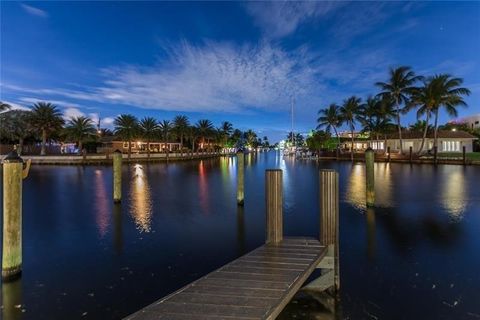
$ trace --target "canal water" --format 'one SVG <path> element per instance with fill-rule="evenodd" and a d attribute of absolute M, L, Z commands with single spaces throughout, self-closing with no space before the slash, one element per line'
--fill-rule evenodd
<path fill-rule="evenodd" d="M 341 289 L 339 301 L 335 304 L 321 296 L 298 294 L 281 315 L 281 319 L 328 319 L 333 309 L 337 319 L 480 319 L 480 167 L 415 165 L 379 163 L 375 165 L 377 208 L 367 210 L 364 205 L 364 164 L 345 162 L 317 162 L 284 158 L 274 152 L 247 155 L 245 175 L 245 208 L 236 206 L 236 160 L 230 157 L 198 161 L 123 166 L 123 199 L 121 205 L 112 204 L 112 169 L 108 166 L 33 166 L 24 184 L 23 219 L 23 277 L 19 281 L 2 285 L 2 319 L 120 319 L 262 244 L 265 232 L 264 171 L 268 168 L 281 168 L 284 173 L 284 233 L 288 236 L 318 236 L 318 169 L 334 168 L 340 173 L 340 257 Z"/>

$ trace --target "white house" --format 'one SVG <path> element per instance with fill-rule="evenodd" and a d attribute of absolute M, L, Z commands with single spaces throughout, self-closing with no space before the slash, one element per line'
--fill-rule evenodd
<path fill-rule="evenodd" d="M 437 140 L 438 152 L 461 152 L 464 145 L 466 148 L 466 152 L 473 152 L 473 142 L 478 138 L 464 131 L 440 130 L 438 131 Z M 402 134 L 402 146 L 403 152 L 409 152 L 410 146 L 414 152 L 419 151 L 422 142 L 423 132 L 405 131 Z M 400 142 L 398 133 L 388 136 L 386 147 L 385 144 L 385 140 L 374 140 L 372 143 L 372 148 L 378 150 L 384 150 L 389 147 L 391 152 L 398 152 L 400 149 Z M 434 141 L 433 132 L 428 132 L 423 150 L 432 150 Z"/>

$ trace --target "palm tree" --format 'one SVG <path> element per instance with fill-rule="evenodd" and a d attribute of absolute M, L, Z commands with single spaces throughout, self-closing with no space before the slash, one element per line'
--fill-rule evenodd
<path fill-rule="evenodd" d="M 338 145 L 340 145 L 340 138 L 336 129 L 341 126 L 343 122 L 343 120 L 339 112 L 339 107 L 335 103 L 331 103 L 328 108 L 322 109 L 318 112 L 319 116 L 317 120 L 317 130 L 321 129 L 321 128 L 325 127 L 326 132 L 331 133 L 331 129 L 333 129 L 338 140 Z"/>
<path fill-rule="evenodd" d="M 221 125 L 219 129 L 218 129 L 220 134 L 222 138 L 221 141 L 222 139 L 223 146 L 225 146 L 227 142 L 228 138 L 229 138 L 233 131 L 233 126 L 230 122 L 226 121 L 223 121 Z"/>
<path fill-rule="evenodd" d="M 399 133 L 400 147 L 400 154 L 403 150 L 402 131 L 400 115 L 408 111 L 408 105 L 410 96 L 415 89 L 414 84 L 418 81 L 424 78 L 420 76 L 416 76 L 409 66 L 401 66 L 395 69 L 390 68 L 389 73 L 389 80 L 386 82 L 377 82 L 376 85 L 383 91 L 378 94 L 384 98 L 389 98 L 394 101 L 395 109 L 395 116 Z M 405 107 L 401 107 L 402 103 Z"/>
<path fill-rule="evenodd" d="M 247 144 L 251 146 L 252 148 L 256 144 L 257 136 L 257 135 L 253 130 L 249 129 L 244 134 L 245 139 Z"/>
<path fill-rule="evenodd" d="M 363 126 L 363 131 L 369 133 L 369 139 L 368 146 L 371 147 L 371 140 L 373 139 L 374 133 L 375 128 L 379 121 L 379 111 L 381 107 L 381 100 L 376 97 L 369 96 L 364 104 L 359 108 L 359 112 L 356 118 Z"/>
<path fill-rule="evenodd" d="M 353 96 L 343 101 L 343 105 L 342 105 L 339 110 L 342 117 L 348 126 L 350 130 L 351 134 L 351 149 L 350 151 L 351 157 L 352 162 L 353 160 L 354 142 L 354 138 L 355 122 L 359 113 L 361 106 L 361 99 L 355 96 Z"/>
<path fill-rule="evenodd" d="M 68 122 L 66 126 L 65 131 L 68 137 L 69 137 L 78 143 L 78 149 L 81 153 L 82 149 L 82 144 L 85 138 L 95 134 L 96 130 L 93 122 L 90 118 L 82 116 L 77 117 L 72 117 Z"/>
<path fill-rule="evenodd" d="M 173 123 L 173 128 L 175 132 L 175 133 L 180 139 L 181 147 L 183 150 L 183 144 L 184 138 L 187 133 L 189 125 L 189 121 L 187 117 L 183 115 L 179 115 L 174 118 Z"/>
<path fill-rule="evenodd" d="M 46 142 L 49 134 L 57 132 L 61 130 L 64 123 L 61 113 L 56 106 L 50 103 L 46 102 L 40 102 L 33 105 L 29 121 L 33 128 L 37 130 L 41 135 L 42 139 L 41 150 L 40 155 L 44 156 L 46 153 Z"/>
<path fill-rule="evenodd" d="M 206 119 L 202 119 L 197 122 L 196 126 L 198 134 L 199 135 L 201 139 L 203 144 L 204 144 L 206 140 L 206 138 L 208 143 L 208 138 L 211 134 L 213 129 L 213 125 L 211 121 Z"/>
<path fill-rule="evenodd" d="M 173 125 L 172 127 L 172 123 L 168 120 L 164 120 L 159 123 L 159 128 L 161 135 L 162 138 L 165 144 L 166 145 L 169 141 L 169 137 L 172 131 Z"/>
<path fill-rule="evenodd" d="M 135 116 L 128 114 L 122 114 L 114 119 L 114 130 L 115 134 L 120 136 L 123 140 L 128 142 L 128 158 L 130 161 L 131 155 L 131 143 L 133 139 L 137 136 L 138 132 L 138 120 Z"/>
<path fill-rule="evenodd" d="M 152 117 L 145 117 L 140 121 L 139 126 L 140 131 L 143 138 L 146 139 L 147 145 L 147 157 L 150 158 L 150 143 L 152 139 L 156 136 L 159 131 L 159 126 L 156 120 Z"/>
<path fill-rule="evenodd" d="M 438 120 L 438 113 L 441 107 L 444 107 L 449 115 L 456 117 L 458 114 L 456 107 L 459 106 L 467 106 L 461 95 L 469 95 L 470 91 L 466 88 L 458 87 L 462 84 L 463 80 L 459 78 L 453 78 L 447 74 L 440 74 L 429 78 L 425 81 L 423 86 L 414 91 L 410 105 L 418 107 L 417 114 L 418 119 L 424 115 L 426 116 L 425 123 L 424 132 L 421 145 L 418 152 L 420 154 L 423 150 L 429 125 L 429 121 L 432 116 L 435 116 L 434 125 L 434 147 L 437 146 Z"/>
<path fill-rule="evenodd" d="M 18 155 L 21 155 L 25 138 L 26 138 L 31 134 L 31 130 L 29 122 L 30 115 L 30 111 L 16 110 L 12 110 L 0 114 L 0 135 L 5 136 L 9 139 L 13 140 L 18 141 L 18 146 L 16 149 Z"/>
<path fill-rule="evenodd" d="M 416 132 L 424 132 L 425 128 L 427 125 L 427 121 L 423 120 L 417 120 L 413 125 L 412 123 L 409 127 L 409 130 Z M 429 125 L 428 126 L 428 131 L 431 131 L 433 128 L 433 126 Z"/>
<path fill-rule="evenodd" d="M 0 112 L 2 112 L 8 110 L 12 108 L 10 104 L 0 101 Z"/>

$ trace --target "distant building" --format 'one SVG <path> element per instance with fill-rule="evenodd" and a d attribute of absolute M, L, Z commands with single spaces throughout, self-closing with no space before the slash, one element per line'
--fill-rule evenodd
<path fill-rule="evenodd" d="M 454 124 L 465 124 L 471 129 L 476 129 L 480 128 L 480 114 L 476 114 L 476 115 L 469 116 L 461 118 L 456 119 L 449 122 L 449 123 Z"/>
<path fill-rule="evenodd" d="M 118 150 L 124 153 L 128 152 L 129 145 L 127 141 L 123 141 L 117 138 L 112 136 L 113 137 L 102 137 L 101 142 L 102 146 L 96 149 L 98 153 L 111 153 L 116 150 Z M 179 143 L 152 141 L 149 144 L 150 148 L 150 152 L 154 153 L 161 152 L 174 152 L 180 150 L 181 144 Z M 131 142 L 131 149 L 133 153 L 147 153 L 147 142 L 140 140 L 136 140 Z"/>
<path fill-rule="evenodd" d="M 438 152 L 461 152 L 464 145 L 466 148 L 466 152 L 473 152 L 473 142 L 478 138 L 464 131 L 442 130 L 438 130 Z M 368 147 L 368 143 L 371 142 L 371 146 L 374 150 L 385 151 L 389 146 L 391 152 L 400 152 L 400 142 L 398 133 L 396 133 L 388 136 L 385 144 L 385 139 L 365 141 L 354 141 L 354 149 L 359 151 L 364 150 Z M 404 131 L 402 134 L 402 148 L 403 152 L 409 152 L 410 146 L 415 153 L 419 150 L 422 142 L 423 134 L 422 132 L 412 131 Z M 430 150 L 433 148 L 434 136 L 433 132 L 428 132 L 423 150 Z M 342 147 L 346 149 L 350 149 L 351 142 L 346 141 L 342 143 Z"/>

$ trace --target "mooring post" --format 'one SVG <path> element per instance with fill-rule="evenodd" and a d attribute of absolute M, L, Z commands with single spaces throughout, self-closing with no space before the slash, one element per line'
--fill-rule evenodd
<path fill-rule="evenodd" d="M 122 153 L 118 150 L 117 150 L 113 152 L 113 199 L 114 203 L 120 203 L 121 201 L 122 192 L 121 188 L 122 182 Z"/>
<path fill-rule="evenodd" d="M 30 166 L 30 159 L 25 169 L 23 167 L 24 163 L 22 158 L 15 151 L 11 151 L 3 160 L 3 215 L 2 270 L 2 280 L 7 281 L 17 279 L 21 275 L 22 261 L 22 180 L 27 177 Z"/>
<path fill-rule="evenodd" d="M 437 153 L 438 149 L 437 146 L 434 146 L 434 163 L 436 166 L 437 162 Z"/>
<path fill-rule="evenodd" d="M 339 267 L 339 203 L 339 182 L 338 173 L 334 170 L 328 170 L 320 170 L 320 186 L 319 190 L 320 210 L 320 243 L 328 247 L 327 256 L 332 258 L 334 264 L 333 268 L 334 274 L 334 289 L 338 290 L 340 286 Z"/>
<path fill-rule="evenodd" d="M 237 159 L 237 204 L 243 206 L 244 204 L 244 152 L 241 150 L 239 150 L 236 155 Z"/>
<path fill-rule="evenodd" d="M 365 151 L 365 159 L 366 193 L 366 206 L 369 207 L 373 207 L 375 202 L 375 198 L 374 175 L 374 153 L 373 149 L 369 148 Z"/>
<path fill-rule="evenodd" d="M 466 146 L 463 146 L 462 148 L 463 164 L 464 165 L 466 165 Z"/>
<path fill-rule="evenodd" d="M 266 243 L 279 243 L 283 238 L 283 211 L 282 207 L 283 201 L 283 193 L 282 170 L 278 169 L 268 169 L 265 173 L 265 188 L 266 210 Z"/>
<path fill-rule="evenodd" d="M 413 152 L 413 148 L 411 145 L 409 148 L 409 161 L 411 165 L 412 163 Z"/>
<path fill-rule="evenodd" d="M 337 145 L 336 152 L 336 159 L 338 162 L 339 158 L 339 148 Z"/>
<path fill-rule="evenodd" d="M 387 161 L 390 162 L 391 158 L 390 147 L 389 145 L 387 148 Z"/>

